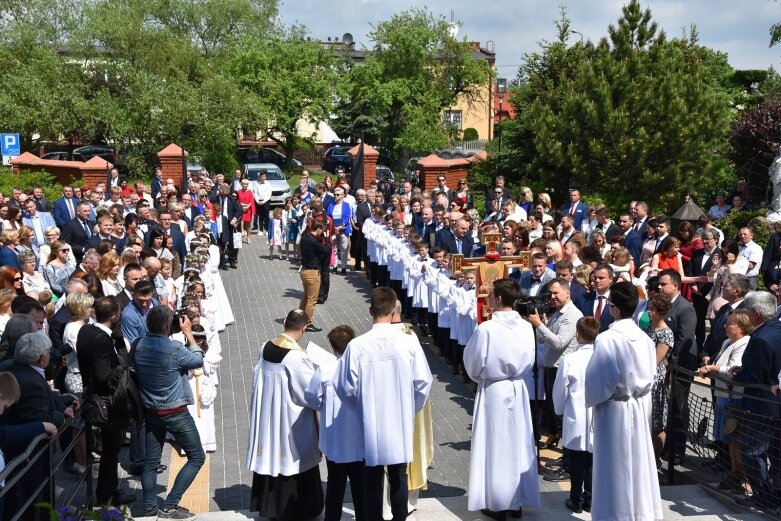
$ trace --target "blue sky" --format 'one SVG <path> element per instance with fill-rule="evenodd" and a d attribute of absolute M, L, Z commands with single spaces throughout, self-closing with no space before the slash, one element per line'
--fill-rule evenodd
<path fill-rule="evenodd" d="M 496 45 L 498 76 L 514 78 L 523 53 L 537 50 L 539 40 L 555 38 L 553 22 L 558 16 L 559 2 L 551 0 L 485 0 L 481 2 L 462 0 L 428 0 L 424 2 L 373 0 L 281 0 L 280 13 L 285 24 L 299 23 L 307 27 L 313 38 L 340 37 L 347 32 L 352 34 L 357 44 L 371 45 L 366 36 L 372 24 L 389 19 L 393 13 L 425 5 L 430 11 L 450 18 L 452 10 L 456 20 L 462 22 L 458 36 L 483 43 L 492 40 Z M 769 26 L 781 20 L 781 3 L 770 0 L 645 0 L 642 7 L 650 7 L 654 18 L 670 37 L 677 37 L 692 23 L 696 24 L 702 44 L 727 53 L 731 66 L 741 69 L 766 69 L 771 65 L 781 71 L 781 46 L 769 48 Z M 606 35 L 608 25 L 616 21 L 626 0 L 570 0 L 564 2 L 574 30 L 595 41 Z"/>

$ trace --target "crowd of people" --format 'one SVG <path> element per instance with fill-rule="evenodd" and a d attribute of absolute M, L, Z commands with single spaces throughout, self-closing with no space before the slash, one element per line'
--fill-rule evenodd
<path fill-rule="evenodd" d="M 424 442 L 431 375 L 417 337 L 401 320 L 408 320 L 464 380 L 477 382 L 468 507 L 498 519 L 520 516 L 522 507 L 540 505 L 535 446 L 564 446 L 563 457 L 549 464 L 543 479 L 572 482 L 566 506 L 575 512 L 591 511 L 594 518 L 661 517 L 656 471 L 665 452 L 685 452 L 688 384 L 670 399 L 669 366 L 676 365 L 688 375 L 714 378 L 715 440 L 731 466 L 722 488 L 754 493 L 742 502 L 778 504 L 766 470 L 775 433 L 743 439 L 724 430 L 730 406 L 775 418 L 781 416 L 772 389 L 781 371 L 781 326 L 776 313 L 781 287 L 781 233 L 773 234 L 766 249 L 755 244 L 751 227 L 742 228 L 738 237 L 727 237 L 712 222 L 725 212 L 746 209 L 743 203 L 729 210 L 722 200 L 696 223 L 676 224 L 638 200 L 624 210 L 586 206 L 576 188 L 559 209 L 545 192 L 535 197 L 528 187 L 513 193 L 500 176 L 486 194 L 482 217 L 465 178 L 452 190 L 441 175 L 431 191 L 404 182 L 396 192 L 352 187 L 343 170 L 316 184 L 305 170 L 292 197 L 271 212 L 271 191 L 262 173 L 256 181 L 237 171 L 229 182 L 221 175 L 193 174 L 182 192 L 158 170 L 150 186 L 129 184 L 116 173 L 89 190 L 66 185 L 60 198 L 50 204 L 39 187 L 26 193 L 16 188 L 1 207 L 0 244 L 0 406 L 0 429 L 21 426 L 52 435 L 69 417 L 75 429 L 84 421 L 101 423 L 93 403 L 115 398 L 116 388 L 135 388 L 134 406 L 109 408 L 110 424 L 99 424 L 101 452 L 96 497 L 99 503 L 128 504 L 135 496 L 118 488 L 117 456 L 127 431 L 131 437 L 127 471 L 142 476 L 145 514 L 169 520 L 194 517 L 177 503 L 216 444 L 213 405 L 219 382 L 220 332 L 234 320 L 219 271 L 237 268 L 243 244 L 265 237 L 271 260 L 284 258 L 298 265 L 303 292 L 299 307 L 288 315 L 283 334 L 263 346 L 255 373 L 247 465 L 254 473 L 251 508 L 275 519 L 302 519 L 326 510 L 326 519 L 339 519 L 346 478 L 351 480 L 354 505 L 370 520 L 382 519 L 384 478 L 391 492 L 387 507 L 395 520 L 405 518 L 411 507 L 407 491 L 423 488 L 429 461 Z M 317 368 L 299 343 L 305 332 L 317 332 L 315 309 L 328 301 L 331 273 L 346 273 L 351 259 L 354 271 L 365 271 L 374 291 L 371 298 L 372 331 L 357 337 L 349 326 L 339 326 L 327 335 L 337 359 Z M 165 437 L 172 435 L 188 459 L 161 506 L 155 485 Z M 512 262 L 505 277 L 479 287 L 476 266 L 453 270 L 453 257 L 482 257 L 492 248 Z M 82 439 L 66 466 L 83 474 L 89 458 Z M 318 467 L 321 453 L 326 456 L 330 482 L 323 498 Z M 739 383 L 765 384 L 746 388 L 747 400 L 737 400 L 729 390 Z M 617 425 L 635 425 L 630 445 L 616 443 L 626 437 Z M 518 266 L 520 252 L 530 252 L 528 270 Z M 5 505 L 23 500 L 24 483 Z M 498 246 L 485 240 L 488 233 L 502 237 Z M 1 444 L 8 457 L 20 448 Z M 121 378 L 132 365 L 133 382 Z M 760 277 L 767 291 L 756 291 Z"/>
<path fill-rule="evenodd" d="M 129 454 L 124 469 L 131 475 L 141 475 L 144 494 L 144 514 L 166 519 L 188 519 L 194 516 L 177 505 L 205 459 L 204 452 L 215 452 L 217 440 L 213 407 L 218 390 L 221 346 L 219 333 L 235 320 L 219 271 L 237 267 L 238 253 L 232 234 L 239 231 L 243 211 L 222 176 L 209 177 L 205 171 L 192 174 L 181 192 L 158 171 L 150 187 L 137 182 L 133 191 L 114 169 L 109 179 L 87 190 L 65 185 L 60 198 L 50 203 L 36 187 L 27 194 L 15 188 L 0 209 L 4 217 L 0 285 L 0 375 L 16 385 L 0 385 L 0 397 L 6 407 L 0 417 L 0 428 L 8 432 L 17 426 L 37 425 L 36 430 L 55 433 L 68 419 L 72 421 L 59 438 L 64 448 L 85 424 L 99 430 L 94 448 L 99 461 L 95 498 L 98 505 L 132 503 L 136 496 L 118 486 L 118 455 L 129 434 Z M 159 463 L 165 436 L 173 436 L 188 459 L 162 505 L 158 508 L 156 476 L 166 468 Z M 5 513 L 13 516 L 49 469 L 42 466 L 29 474 L 6 495 Z M 79 476 L 88 471 L 93 455 L 88 454 L 86 436 L 79 436 L 63 467 Z M 25 448 L 6 436 L 0 446 L 6 458 L 12 458 Z M 25 519 L 35 519 L 40 509 L 28 508 Z"/>

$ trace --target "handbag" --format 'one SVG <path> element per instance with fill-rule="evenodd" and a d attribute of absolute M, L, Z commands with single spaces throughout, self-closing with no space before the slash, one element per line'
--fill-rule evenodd
<path fill-rule="evenodd" d="M 94 394 L 88 394 L 81 403 L 81 417 L 89 424 L 98 427 L 102 427 L 108 425 L 109 421 L 109 415 L 108 410 L 110 398 L 101 396 Z"/>
<path fill-rule="evenodd" d="M 235 231 L 237 232 L 233 232 L 233 248 L 237 249 L 241 249 L 243 244 L 243 235 L 241 231 Z"/>

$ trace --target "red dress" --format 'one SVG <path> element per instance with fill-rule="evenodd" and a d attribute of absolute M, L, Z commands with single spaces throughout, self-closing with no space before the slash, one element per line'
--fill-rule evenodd
<path fill-rule="evenodd" d="M 242 216 L 242 222 L 251 222 L 255 212 L 254 196 L 252 191 L 248 189 L 243 189 L 238 191 L 238 202 L 242 205 L 249 205 L 249 210 L 244 210 Z"/>

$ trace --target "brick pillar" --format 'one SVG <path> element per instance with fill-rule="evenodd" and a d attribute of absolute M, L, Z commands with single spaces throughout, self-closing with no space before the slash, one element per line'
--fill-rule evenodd
<path fill-rule="evenodd" d="M 379 152 L 369 145 L 364 144 L 364 182 L 362 188 L 367 189 L 375 184 L 376 178 L 376 168 L 379 156 Z M 356 145 L 346 152 L 354 163 L 360 151 L 361 145 Z M 351 187 L 352 191 L 358 188 L 356 187 Z"/>
<path fill-rule="evenodd" d="M 99 182 L 107 183 L 108 174 L 113 165 L 98 156 L 95 156 L 88 161 L 82 164 L 80 168 L 82 178 L 84 182 L 84 187 L 92 189 Z M 107 184 L 107 190 L 110 188 Z"/>
<path fill-rule="evenodd" d="M 164 185 L 168 179 L 172 179 L 175 185 L 179 190 L 179 194 L 183 193 L 187 187 L 183 186 L 183 164 L 188 154 L 187 150 L 183 152 L 182 148 L 177 145 L 172 143 L 157 153 L 164 179 Z"/>
<path fill-rule="evenodd" d="M 418 161 L 417 166 L 420 171 L 420 180 L 421 186 L 423 191 L 431 190 L 438 187 L 437 178 L 442 175 L 448 177 L 450 162 L 432 154 Z M 453 188 L 450 183 L 450 179 L 448 179 L 448 187 Z"/>

